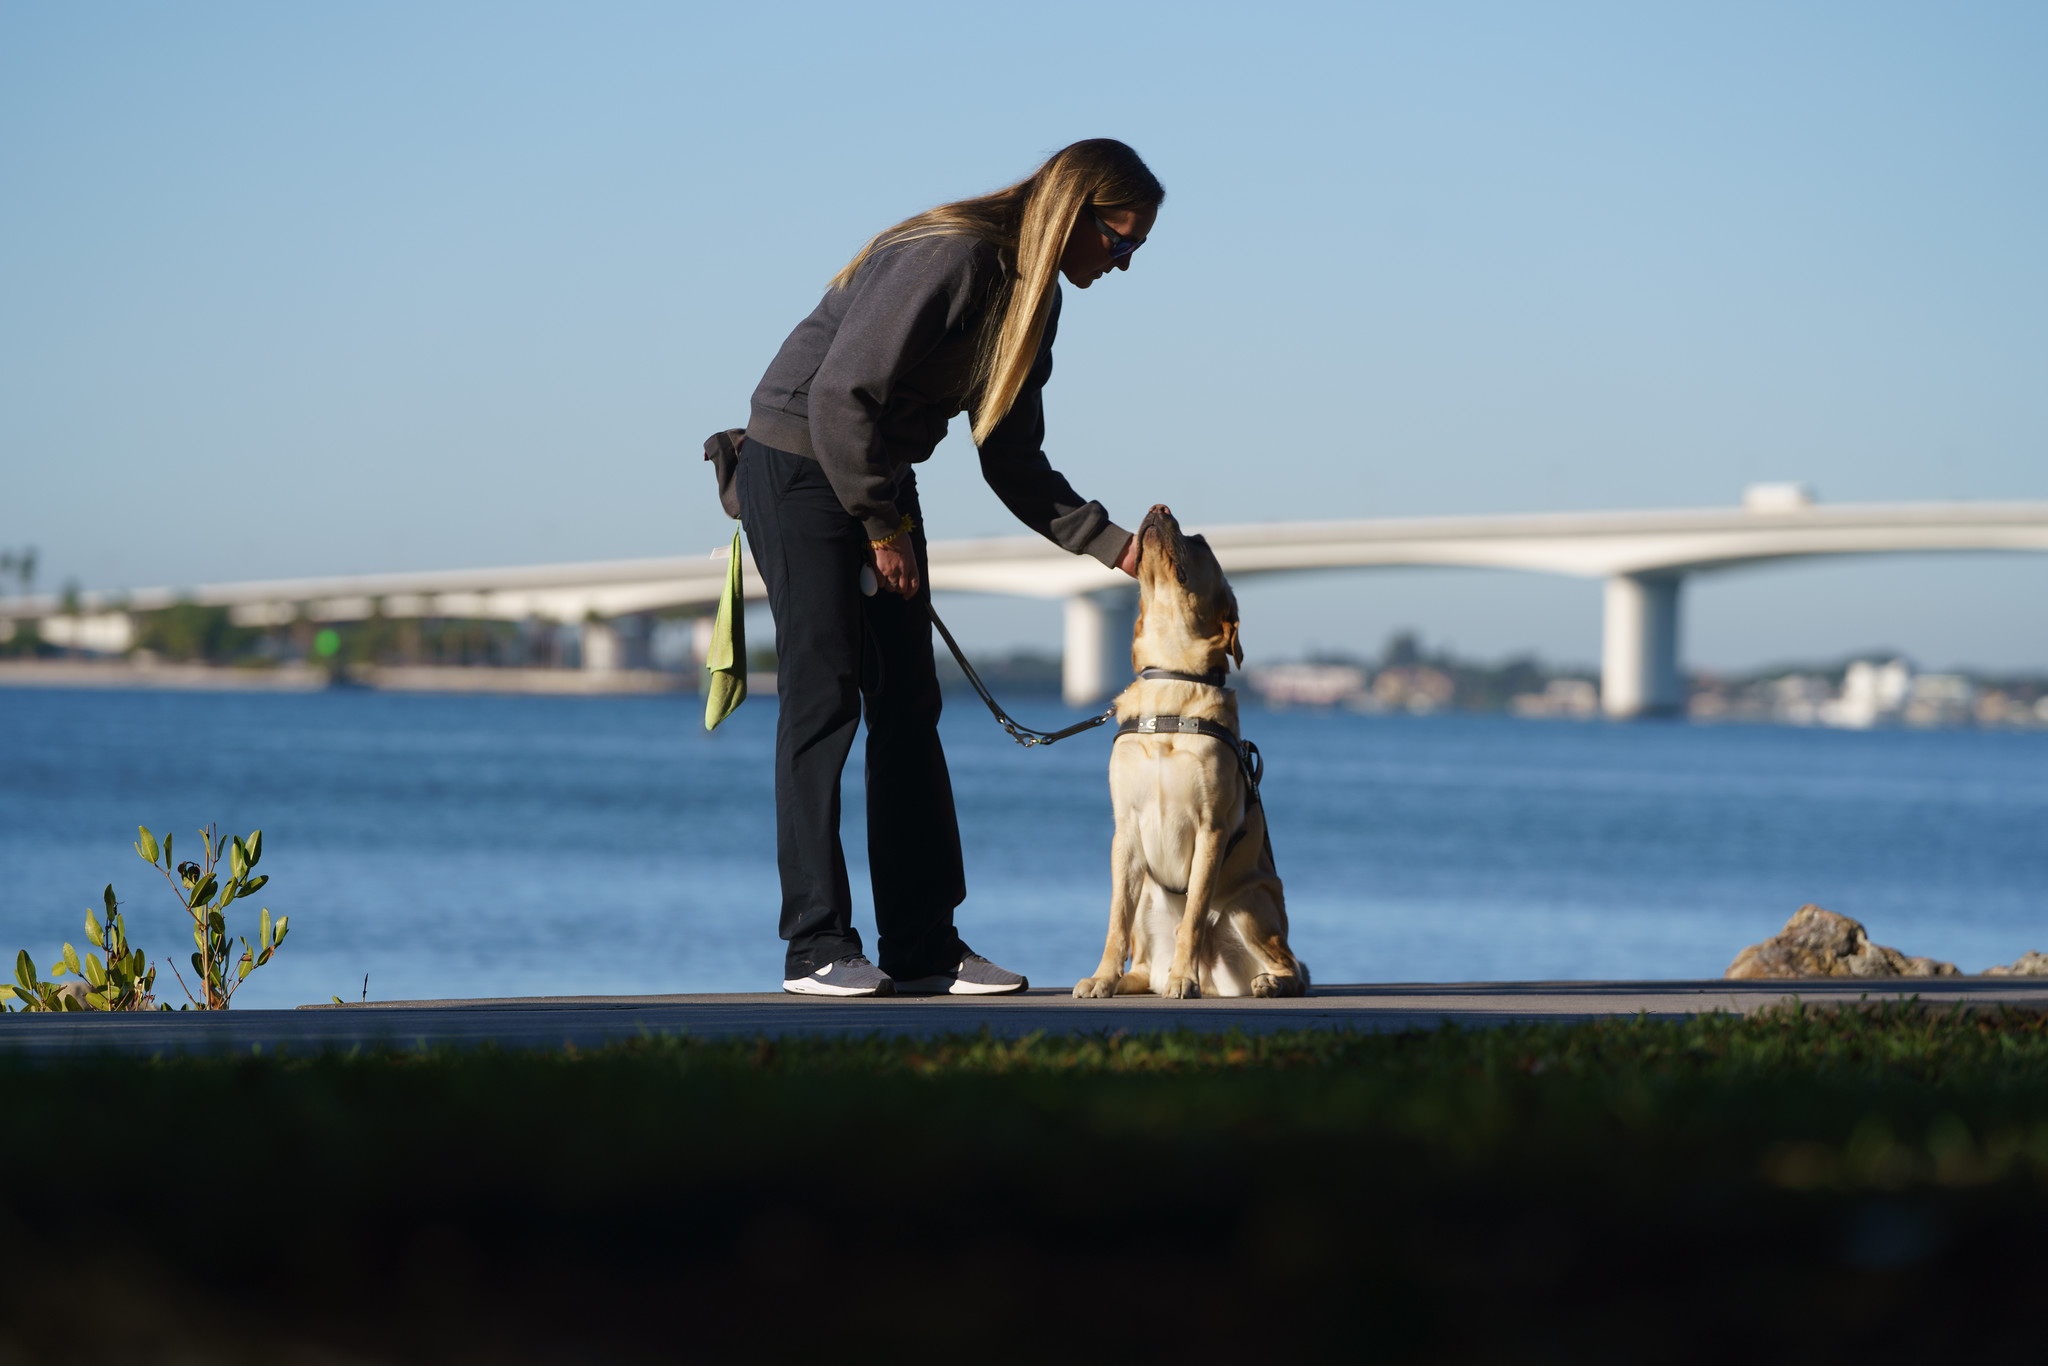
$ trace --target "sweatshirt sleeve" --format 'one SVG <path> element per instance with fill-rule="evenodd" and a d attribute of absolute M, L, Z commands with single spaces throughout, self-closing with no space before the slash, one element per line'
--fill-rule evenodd
<path fill-rule="evenodd" d="M 913 370 L 973 308 L 974 292 L 973 256 L 956 239 L 936 238 L 896 244 L 875 253 L 848 287 L 854 293 L 829 349 L 809 387 L 809 419 L 812 450 L 844 508 L 864 523 L 871 538 L 882 539 L 897 531 L 901 517 L 893 497 L 895 477 L 884 450 L 878 423 L 899 377 Z"/>
<path fill-rule="evenodd" d="M 1045 425 L 1041 392 L 1052 371 L 1052 351 L 1062 300 L 1057 296 L 1035 362 L 1010 411 L 980 447 L 980 461 L 986 482 L 1015 516 L 1028 527 L 1072 553 L 1089 555 L 1114 569 L 1131 535 L 1111 521 L 1101 503 L 1083 500 L 1062 475 L 1052 468 L 1043 450 Z"/>

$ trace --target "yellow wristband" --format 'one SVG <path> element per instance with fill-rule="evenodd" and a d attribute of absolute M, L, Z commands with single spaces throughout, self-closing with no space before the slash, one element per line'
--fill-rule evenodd
<path fill-rule="evenodd" d="M 902 516 L 901 521 L 896 530 L 886 537 L 878 539 L 871 539 L 870 544 L 873 549 L 880 549 L 890 547 L 909 533 L 913 526 L 912 517 L 907 513 Z"/>

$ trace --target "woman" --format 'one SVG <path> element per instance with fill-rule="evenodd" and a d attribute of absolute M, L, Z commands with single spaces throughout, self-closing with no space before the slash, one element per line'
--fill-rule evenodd
<path fill-rule="evenodd" d="M 755 392 L 735 479 L 743 523 L 773 611 L 779 664 L 776 793 L 786 992 L 860 997 L 905 992 L 997 994 L 1024 990 L 1027 981 L 970 951 L 957 934 L 952 912 L 966 896 L 957 821 L 937 725 L 942 705 L 934 670 L 923 528 L 913 467 L 929 457 L 955 414 L 968 410 L 985 479 L 1021 521 L 1066 549 L 1134 574 L 1135 542 L 1097 503 L 1084 501 L 1044 457 L 1041 391 L 1050 372 L 1061 298 L 1057 274 L 1081 290 L 1129 261 L 1149 232 L 1165 192 L 1133 150 L 1116 140 L 1092 139 L 1064 148 L 1025 180 L 989 195 L 936 207 L 877 236 L 834 278 L 820 306 L 790 334 Z M 839 833 L 841 771 L 864 711 L 869 729 L 866 769 L 870 860 L 881 966 L 862 955 Z M 882 592 L 861 593 L 862 566 L 870 566 Z"/>

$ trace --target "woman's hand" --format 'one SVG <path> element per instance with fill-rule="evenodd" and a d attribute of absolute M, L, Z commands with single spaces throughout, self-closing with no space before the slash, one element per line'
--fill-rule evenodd
<path fill-rule="evenodd" d="M 1116 566 L 1121 571 L 1135 578 L 1137 574 L 1138 554 L 1138 537 L 1133 535 L 1124 550 Z"/>
<path fill-rule="evenodd" d="M 902 541 L 894 545 L 874 547 L 872 553 L 877 578 L 887 590 L 907 599 L 915 597 L 921 587 L 916 558 L 907 536 Z"/>

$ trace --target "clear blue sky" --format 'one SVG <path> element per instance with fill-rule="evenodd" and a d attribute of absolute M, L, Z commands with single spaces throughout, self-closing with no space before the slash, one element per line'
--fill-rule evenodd
<path fill-rule="evenodd" d="M 1048 404 L 1054 462 L 1122 519 L 1165 499 L 1189 522 L 1732 503 L 1749 480 L 1806 479 L 1830 500 L 2048 497 L 2048 5 L 2018 4 L 1134 5 L 208 4 L 0 3 L 0 545 L 42 547 L 45 581 L 95 587 L 692 552 L 726 535 L 697 448 L 705 432 L 741 422 L 758 373 L 830 275 L 870 233 L 923 206 L 1010 180 L 1070 139 L 1113 134 L 1141 149 L 1170 193 L 1136 269 L 1069 299 Z M 1888 560 L 1761 570 L 1700 582 L 1688 600 L 1688 658 L 1721 668 L 1893 644 L 1932 664 L 2048 667 L 2048 558 Z M 1596 656 L 1598 585 L 1518 574 L 1409 572 L 1326 576 L 1247 591 L 1245 641 L 1255 658 L 1377 643 L 1405 623 L 1469 652 Z M 934 536 L 1014 531 L 956 434 L 924 470 Z M 977 599 L 952 609 L 976 645 L 1056 643 L 1057 607 Z"/>

